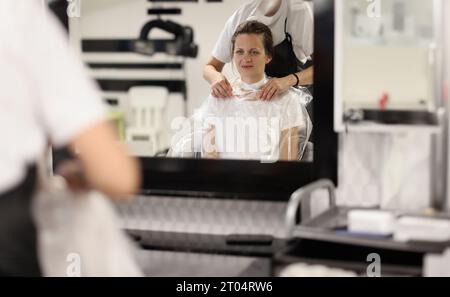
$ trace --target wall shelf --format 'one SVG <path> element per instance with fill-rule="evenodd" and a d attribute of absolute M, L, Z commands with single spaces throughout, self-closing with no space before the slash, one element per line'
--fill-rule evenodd
<path fill-rule="evenodd" d="M 371 122 L 362 122 L 358 123 L 344 123 L 344 132 L 361 133 L 395 133 L 422 132 L 432 134 L 438 134 L 441 132 L 441 128 L 439 126 L 429 125 L 412 125 L 400 124 L 396 125 L 388 124 L 382 124 Z"/>

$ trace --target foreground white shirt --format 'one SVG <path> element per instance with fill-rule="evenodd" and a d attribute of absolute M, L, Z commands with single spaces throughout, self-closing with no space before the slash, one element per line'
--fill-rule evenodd
<path fill-rule="evenodd" d="M 212 53 L 214 57 L 224 63 L 229 63 L 232 57 L 231 50 L 231 39 L 235 31 L 240 24 L 250 19 L 259 21 L 265 24 L 271 29 L 275 46 L 281 43 L 285 38 L 284 25 L 287 18 L 287 32 L 291 35 L 294 51 L 299 60 L 305 63 L 313 53 L 313 13 L 311 4 L 301 0 L 283 0 L 281 5 L 277 12 L 271 17 L 264 16 L 265 12 L 262 8 L 262 0 L 252 0 L 242 5 L 227 21 L 216 43 Z"/>
<path fill-rule="evenodd" d="M 295 128 L 299 131 L 305 131 L 309 135 L 312 125 L 305 107 L 306 98 L 307 94 L 297 90 L 291 89 L 269 101 L 262 101 L 255 98 L 257 91 L 267 82 L 267 78 L 253 84 L 247 84 L 239 80 L 232 84 L 234 97 L 226 99 L 218 99 L 210 95 L 204 105 L 202 112 L 205 124 L 214 128 L 215 148 L 221 159 L 236 159 L 270 161 L 278 161 L 281 136 L 282 132 Z M 291 155 L 292 160 L 298 157 Z M 208 148 L 205 145 L 204 150 Z"/>
<path fill-rule="evenodd" d="M 65 145 L 84 129 L 104 118 L 104 109 L 95 86 L 87 77 L 81 62 L 70 50 L 62 30 L 57 22 L 49 12 L 45 10 L 40 1 L 20 0 L 1 0 L 0 5 L 0 79 L 1 83 L 0 110 L 1 143 L 0 148 L 0 194 L 20 182 L 24 177 L 28 164 L 35 163 L 44 151 L 48 139 L 57 147 Z"/>

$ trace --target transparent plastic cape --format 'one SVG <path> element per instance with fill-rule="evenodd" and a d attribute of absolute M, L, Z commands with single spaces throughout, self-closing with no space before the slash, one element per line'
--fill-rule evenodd
<path fill-rule="evenodd" d="M 312 97 L 306 88 L 293 88 L 269 101 L 264 101 L 257 99 L 259 88 L 254 88 L 239 81 L 233 83 L 233 97 L 225 99 L 217 99 L 210 95 L 202 105 L 190 118 L 173 122 L 171 128 L 176 130 L 167 157 L 192 158 L 211 158 L 257 160 L 269 162 L 280 160 L 304 160 L 305 152 L 311 146 L 310 139 L 312 124 L 306 106 L 311 103 Z"/>

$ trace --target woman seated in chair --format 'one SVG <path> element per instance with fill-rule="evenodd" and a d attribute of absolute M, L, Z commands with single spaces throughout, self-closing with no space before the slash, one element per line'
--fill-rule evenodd
<path fill-rule="evenodd" d="M 312 125 L 305 106 L 310 95 L 298 89 L 292 88 L 269 101 L 262 101 L 258 95 L 259 90 L 267 81 L 264 70 L 273 55 L 273 43 L 271 31 L 266 25 L 256 21 L 248 21 L 241 24 L 233 35 L 232 44 L 233 62 L 240 75 L 239 79 L 232 83 L 233 97 L 226 99 L 219 99 L 210 94 L 202 109 L 202 118 L 206 132 L 203 138 L 202 157 L 207 158 L 236 159 L 248 159 L 272 162 L 278 160 L 301 160 L 311 132 Z"/>

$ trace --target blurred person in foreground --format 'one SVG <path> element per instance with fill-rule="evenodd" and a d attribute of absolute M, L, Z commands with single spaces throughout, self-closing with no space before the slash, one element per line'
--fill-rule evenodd
<path fill-rule="evenodd" d="M 65 164 L 59 173 L 67 179 L 69 187 L 74 190 L 95 189 L 114 199 L 121 200 L 128 199 L 140 186 L 140 172 L 138 163 L 130 157 L 116 138 L 114 130 L 108 122 L 102 103 L 95 86 L 88 78 L 81 62 L 71 51 L 63 31 L 51 13 L 46 9 L 41 1 L 33 0 L 6 0 L 0 2 L 0 79 L 1 83 L 0 106 L 0 125 L 2 129 L 0 151 L 0 276 L 41 276 L 36 248 L 36 229 L 31 214 L 31 199 L 37 188 L 37 162 L 46 150 L 48 143 L 57 148 L 67 146 L 76 157 L 76 161 Z"/>

